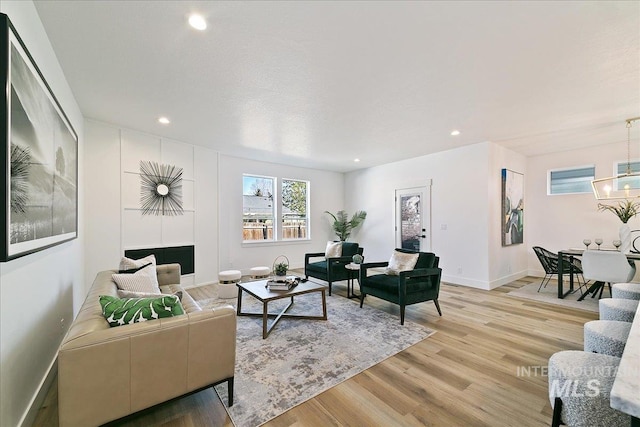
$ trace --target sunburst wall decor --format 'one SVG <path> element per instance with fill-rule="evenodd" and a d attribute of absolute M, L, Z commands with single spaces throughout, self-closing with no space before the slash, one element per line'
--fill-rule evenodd
<path fill-rule="evenodd" d="M 182 194 L 182 177 L 183 169 L 172 165 L 159 164 L 152 161 L 141 161 L 140 166 L 141 188 L 141 207 L 143 215 L 163 215 L 168 216 L 183 215 Z"/>

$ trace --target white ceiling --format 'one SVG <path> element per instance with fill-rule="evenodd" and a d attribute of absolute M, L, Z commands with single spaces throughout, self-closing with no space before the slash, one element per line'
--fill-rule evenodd
<path fill-rule="evenodd" d="M 548 2 L 464 1 L 438 2 L 336 2 L 36 1 L 35 5 L 84 116 L 211 148 L 231 155 L 337 171 L 348 171 L 485 141 L 493 141 L 527 155 L 533 155 L 626 140 L 625 118 L 640 116 L 640 2 Z M 207 16 L 209 27 L 205 32 L 194 31 L 185 22 L 192 11 Z M 173 122 L 166 127 L 157 123 L 158 116 L 167 115 Z M 452 129 L 460 129 L 461 136 L 449 136 Z"/>

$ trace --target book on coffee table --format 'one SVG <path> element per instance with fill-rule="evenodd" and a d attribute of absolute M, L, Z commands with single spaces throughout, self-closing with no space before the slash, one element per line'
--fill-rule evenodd
<path fill-rule="evenodd" d="M 267 286 L 269 290 L 289 290 L 296 286 L 299 282 L 299 278 L 295 276 L 287 276 L 287 277 L 271 279 L 267 281 Z"/>

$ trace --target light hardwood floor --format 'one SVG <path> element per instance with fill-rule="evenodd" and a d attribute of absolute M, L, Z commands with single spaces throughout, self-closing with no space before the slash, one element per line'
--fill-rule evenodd
<path fill-rule="evenodd" d="M 541 279 L 525 278 L 491 291 L 487 291 L 442 284 L 439 301 L 444 315 L 439 317 L 432 301 L 407 307 L 407 320 L 422 324 L 437 331 L 434 335 L 266 423 L 267 427 L 310 426 L 550 426 L 551 410 L 547 393 L 547 379 L 529 367 L 546 366 L 549 357 L 556 351 L 583 349 L 583 323 L 598 318 L 596 313 L 507 296 L 509 291 Z M 203 426 L 233 426 L 215 392 L 208 390 L 158 406 L 126 420 L 110 425 L 180 427 Z M 54 382 L 34 426 L 57 426 L 57 384 Z M 399 311 L 397 306 L 369 296 L 365 303 L 395 314 Z M 188 290 L 197 299 L 207 298 L 211 290 L 207 286 Z M 335 285 L 333 298 L 341 298 L 347 291 L 341 283 Z M 531 375 L 525 375 L 528 367 Z"/>

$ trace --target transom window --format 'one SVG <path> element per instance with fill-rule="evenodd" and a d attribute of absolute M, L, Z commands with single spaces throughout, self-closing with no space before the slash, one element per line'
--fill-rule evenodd
<path fill-rule="evenodd" d="M 636 189 L 640 188 L 640 177 L 630 177 L 628 178 L 620 178 L 616 180 L 616 190 L 622 190 L 626 188 L 631 189 Z M 627 173 L 627 167 L 629 164 L 629 169 L 630 173 L 640 173 L 640 161 L 633 161 L 628 164 L 625 160 L 624 162 L 617 162 L 615 166 L 617 176 L 618 175 L 622 175 Z"/>
<path fill-rule="evenodd" d="M 578 167 L 550 170 L 548 176 L 548 195 L 569 194 L 592 193 L 591 181 L 595 178 L 595 165 Z"/>

